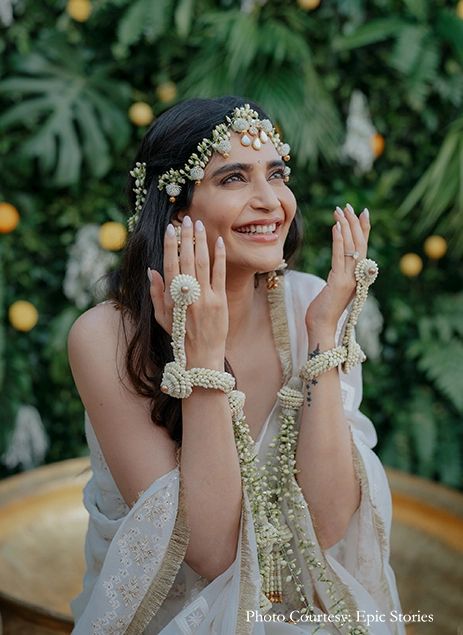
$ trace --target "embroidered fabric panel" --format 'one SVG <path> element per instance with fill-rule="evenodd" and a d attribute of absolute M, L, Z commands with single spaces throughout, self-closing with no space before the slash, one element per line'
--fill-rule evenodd
<path fill-rule="evenodd" d="M 165 486 L 148 489 L 136 505 L 129 513 L 114 537 L 108 549 L 102 570 L 85 611 L 78 623 L 76 633 L 99 635 L 114 635 L 124 633 L 144 596 L 164 556 L 175 521 L 178 497 L 179 479 L 178 471 L 172 471 L 164 481 Z"/>

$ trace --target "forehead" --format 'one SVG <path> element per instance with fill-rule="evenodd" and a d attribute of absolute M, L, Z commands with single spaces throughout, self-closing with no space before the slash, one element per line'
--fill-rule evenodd
<path fill-rule="evenodd" d="M 232 163 L 260 164 L 264 165 L 269 161 L 277 160 L 281 158 L 272 142 L 269 139 L 266 143 L 262 145 L 260 150 L 256 150 L 249 146 L 243 146 L 240 141 L 241 135 L 235 132 L 231 132 L 230 140 L 231 144 L 231 150 L 227 159 L 218 152 L 214 152 L 210 160 L 205 169 L 206 173 L 227 164 Z"/>

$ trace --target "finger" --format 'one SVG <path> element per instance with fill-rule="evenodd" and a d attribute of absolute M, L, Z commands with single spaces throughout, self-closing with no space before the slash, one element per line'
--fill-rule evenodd
<path fill-rule="evenodd" d="M 342 234 L 344 242 L 344 249 L 345 253 L 352 253 L 355 249 L 354 242 L 352 236 L 349 223 L 347 219 L 343 210 L 338 206 L 336 208 L 336 219 L 340 221 Z"/>
<path fill-rule="evenodd" d="M 368 242 L 371 225 L 370 226 L 369 212 L 368 208 L 365 208 L 359 216 L 359 221 L 361 226 L 365 241 Z"/>
<path fill-rule="evenodd" d="M 348 202 L 345 209 L 346 211 L 346 217 L 350 226 L 350 228 L 355 247 L 355 249 L 360 253 L 361 257 L 365 257 L 366 253 L 366 244 L 361 226 L 358 218 L 352 206 Z"/>
<path fill-rule="evenodd" d="M 177 243 L 175 232 L 173 225 L 169 222 L 164 238 L 164 253 L 163 262 L 165 293 L 164 298 L 167 305 L 172 304 L 172 299 L 170 293 L 170 286 L 173 278 L 179 274 L 179 269 Z"/>
<path fill-rule="evenodd" d="M 150 284 L 150 294 L 154 309 L 156 319 L 160 317 L 163 311 L 164 303 L 164 282 L 161 275 L 158 271 L 153 269 L 154 270 L 150 270 L 152 278 Z"/>
<path fill-rule="evenodd" d="M 333 273 L 342 272 L 343 274 L 345 265 L 344 260 L 344 244 L 342 235 L 341 226 L 339 220 L 332 228 L 333 247 L 332 248 L 332 269 Z"/>
<path fill-rule="evenodd" d="M 210 284 L 210 274 L 209 253 L 205 228 L 201 220 L 197 220 L 195 223 L 195 248 L 194 246 L 195 256 L 196 276 L 200 284 L 201 288 L 209 288 Z"/>
<path fill-rule="evenodd" d="M 215 293 L 225 293 L 226 265 L 226 252 L 224 243 L 220 241 L 220 235 L 215 243 L 214 252 L 214 261 L 212 275 L 212 288 Z"/>
<path fill-rule="evenodd" d="M 188 215 L 185 215 L 182 222 L 181 231 L 180 263 L 181 273 L 190 275 L 196 278 L 195 266 L 195 262 L 193 242 L 193 225 L 191 219 Z"/>

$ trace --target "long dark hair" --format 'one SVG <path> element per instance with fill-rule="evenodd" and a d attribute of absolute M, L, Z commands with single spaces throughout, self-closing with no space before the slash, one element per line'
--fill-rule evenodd
<path fill-rule="evenodd" d="M 122 254 L 120 267 L 105 276 L 107 299 L 114 301 L 121 312 L 123 328 L 127 343 L 126 370 L 136 393 L 151 399 L 151 420 L 157 425 L 167 428 L 170 436 L 180 445 L 182 437 L 182 420 L 181 401 L 161 392 L 160 387 L 163 370 L 166 363 L 173 360 L 173 355 L 170 335 L 156 322 L 148 284 L 146 271 L 148 266 L 163 274 L 163 249 L 164 235 L 168 224 L 180 209 L 188 209 L 192 200 L 194 183 L 188 179 L 175 203 L 171 204 L 165 190 L 159 191 L 157 185 L 159 176 L 170 168 L 178 169 L 183 167 L 202 139 L 210 137 L 213 128 L 224 120 L 235 108 L 248 103 L 257 111 L 261 119 L 269 118 L 261 107 L 249 100 L 232 96 L 213 99 L 190 99 L 179 103 L 163 113 L 154 121 L 145 134 L 129 172 L 137 161 L 146 163 L 146 198 L 134 231 L 130 234 Z M 300 210 L 298 208 L 284 245 L 284 258 L 290 267 L 302 242 L 303 225 Z M 131 210 L 135 210 L 134 179 L 129 175 L 127 194 Z M 133 337 L 128 341 L 125 320 L 128 316 L 134 327 Z M 225 370 L 234 374 L 225 357 Z M 256 274 L 256 285 L 261 274 Z"/>

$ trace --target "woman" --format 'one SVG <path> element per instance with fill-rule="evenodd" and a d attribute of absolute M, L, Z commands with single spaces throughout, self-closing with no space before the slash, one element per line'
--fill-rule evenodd
<path fill-rule="evenodd" d="M 178 104 L 159 117 L 145 134 L 132 171 L 130 234 L 120 270 L 111 274 L 108 300 L 86 311 L 73 325 L 68 340 L 70 366 L 86 412 L 86 430 L 94 473 L 83 494 L 90 517 L 86 545 L 87 570 L 83 592 L 72 602 L 76 634 L 101 633 L 223 634 L 372 633 L 404 633 L 403 627 L 390 612 L 401 613 L 394 576 L 389 564 L 390 494 L 384 471 L 372 448 L 377 441 L 373 425 L 358 409 L 362 396 L 360 362 L 365 358 L 354 339 L 355 320 L 377 271 L 366 255 L 370 227 L 367 209 L 358 217 L 350 206 L 335 209 L 332 233 L 332 264 L 327 283 L 314 275 L 286 269 L 301 241 L 301 219 L 289 182 L 289 150 L 261 108 L 234 97 L 195 99 Z"/>

